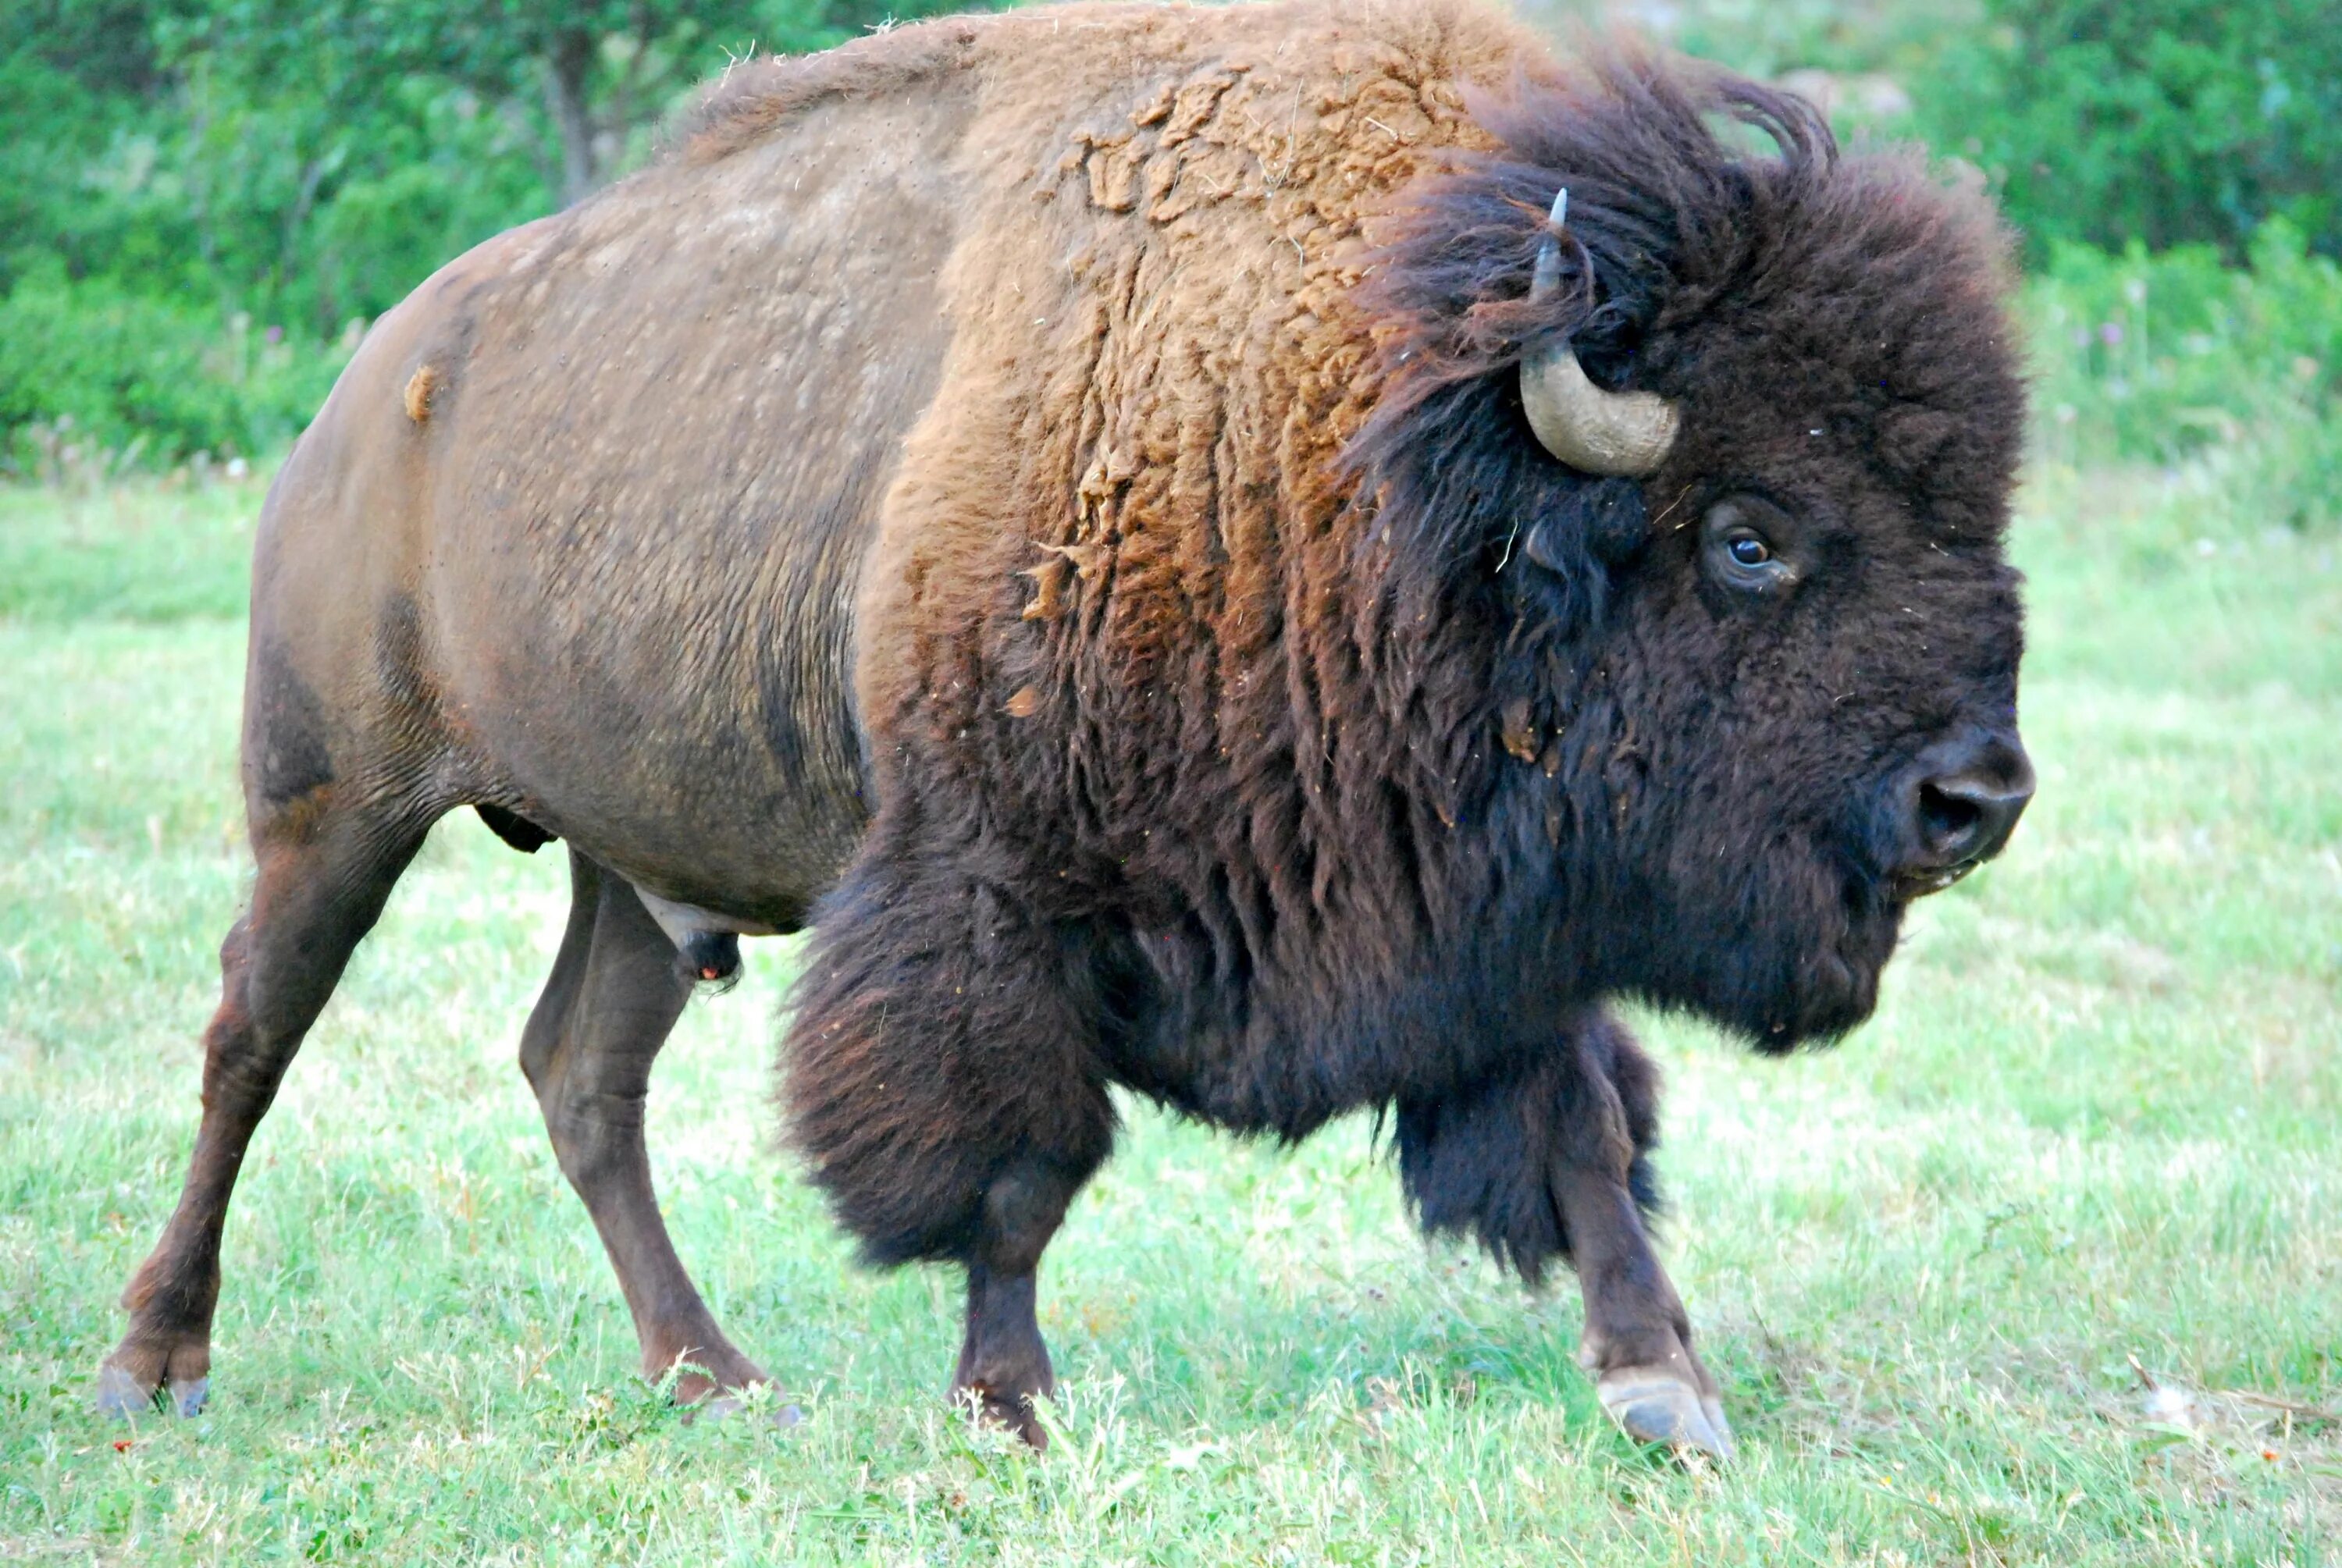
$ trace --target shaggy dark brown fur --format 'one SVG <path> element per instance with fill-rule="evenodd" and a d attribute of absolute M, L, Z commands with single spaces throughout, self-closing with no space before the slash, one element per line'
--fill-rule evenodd
<path fill-rule="evenodd" d="M 1494 145 L 1469 149 L 1408 189 L 1366 261 L 1363 286 L 1293 304 L 1165 309 L 1146 279 L 1177 279 L 1181 237 L 1136 222 L 1099 233 L 1067 293 L 1033 307 L 1071 312 L 1088 375 L 1051 381 L 1045 342 L 1026 385 L 1044 395 L 983 399 L 943 414 L 976 474 L 923 510 L 899 583 L 875 582 L 863 681 L 879 813 L 839 891 L 826 904 L 789 1049 L 792 1126 L 842 1214 L 879 1259 L 959 1255 L 978 1229 L 986 1172 L 1036 1159 L 1076 1183 L 1104 1155 L 1117 1081 L 1227 1126 L 1304 1136 L 1330 1115 L 1396 1098 L 1429 1103 L 1495 1077 L 1536 1077 L 1569 1019 L 1607 994 L 1636 993 L 1722 1016 L 1774 1049 L 1846 1028 L 1868 1011 L 1899 910 L 1892 784 L 1942 726 L 1963 714 L 2005 724 L 2014 701 L 2016 607 L 1995 547 L 2015 455 L 2021 405 L 1999 302 L 2000 244 L 1988 218 L 1904 163 L 1841 160 L 1826 129 L 1800 102 L 1746 84 L 1625 63 L 1457 95 Z M 1525 345 L 1568 333 L 1596 372 L 1680 400 L 1688 434 L 1665 472 L 1648 484 L 1591 480 L 1562 468 L 1529 435 L 1512 374 Z M 1810 517 L 1833 569 L 1791 608 L 1720 603 L 1694 561 L 1696 524 L 1710 498 L 1750 489 Z M 1525 303 L 1545 212 L 1557 185 L 1572 188 L 1568 286 L 1546 304 Z M 1778 151 L 1756 157 L 1718 141 L 1704 116 L 1735 114 L 1770 135 Z M 1532 1273 L 1562 1242 L 1506 1248 Z M 1031 534 L 960 522 L 1020 516 Z"/>
<path fill-rule="evenodd" d="M 1223 1126 L 1297 1139 L 1345 1110 L 1396 1104 L 1402 1174 L 1426 1224 L 1471 1231 L 1532 1280 L 1572 1248 L 1570 1175 L 1650 1203 L 1656 1081 L 1632 1041 L 1590 1009 L 1621 993 L 1708 1012 L 1773 1050 L 1838 1034 L 1867 1014 L 1896 934 L 1928 749 L 1954 731 L 2012 737 L 2018 610 L 1997 546 L 2022 418 L 1992 219 L 1903 160 L 1844 160 L 1814 112 L 1783 94 L 1636 58 L 1559 73 L 1523 51 L 1499 82 L 1388 54 L 1355 76 L 1295 34 L 1296 51 L 1233 69 L 1213 53 L 1038 178 L 1043 205 L 952 282 L 956 369 L 976 394 L 922 424 L 866 581 L 858 675 L 879 809 L 861 851 L 824 907 L 786 1050 L 790 1134 L 873 1259 L 1033 1257 L 1114 1134 L 1106 1085 L 1119 1083 Z M 1515 383 L 1524 351 L 1560 333 L 1597 376 L 1675 398 L 1686 434 L 1649 481 L 1592 480 L 1554 463 L 1526 430 Z M 1726 500 L 1763 511 L 1804 581 L 1761 602 L 1717 581 L 1703 522 Z M 1398 87 L 1431 133 L 1388 196 L 1359 150 L 1389 137 L 1361 80 Z M 1555 190 L 1573 192 L 1561 290 L 1525 298 Z M 1012 1343 L 1010 1386 L 1046 1386 L 1037 1337 L 971 1319 L 970 1340 Z M 1646 1253 L 1627 1249 L 1658 1292 L 1625 1319 L 1681 1314 Z M 1774 144 L 1769 156 L 1718 138 L 1708 117 L 1736 117 Z"/>

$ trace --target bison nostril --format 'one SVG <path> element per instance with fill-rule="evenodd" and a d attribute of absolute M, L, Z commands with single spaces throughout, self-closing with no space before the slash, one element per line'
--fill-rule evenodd
<path fill-rule="evenodd" d="M 1926 870 L 1962 872 L 2000 852 L 2033 794 L 2033 776 L 2019 754 L 2015 766 L 1928 778 L 1918 789 L 1917 821 L 1921 864 Z"/>
<path fill-rule="evenodd" d="M 1916 785 L 1906 784 L 1906 856 L 1895 877 L 1907 897 L 1943 888 L 2001 850 L 2034 794 L 2036 774 L 2015 735 L 1971 729 L 1947 738 L 1923 754 L 1915 769 Z"/>
<path fill-rule="evenodd" d="M 1986 812 L 1975 798 L 1960 789 L 1957 784 L 1948 789 L 1939 781 L 1929 780 L 1921 785 L 1919 801 L 1920 837 L 1931 858 L 1944 865 L 1971 858 L 1970 850 L 1982 839 Z"/>

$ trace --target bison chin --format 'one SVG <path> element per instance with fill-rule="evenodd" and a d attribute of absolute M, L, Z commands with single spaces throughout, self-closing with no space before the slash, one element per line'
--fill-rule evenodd
<path fill-rule="evenodd" d="M 1696 874 L 1676 881 L 1676 896 L 1640 900 L 1642 917 L 1621 919 L 1617 929 L 1628 935 L 1616 952 L 1620 989 L 1662 1006 L 1691 1010 L 1741 1035 L 1760 1053 L 1781 1054 L 1807 1044 L 1830 1044 L 1865 1021 L 1876 1007 L 1881 974 L 1897 942 L 1903 905 L 1881 881 L 1821 854 L 1784 849 L 1777 859 L 1728 883 Z"/>

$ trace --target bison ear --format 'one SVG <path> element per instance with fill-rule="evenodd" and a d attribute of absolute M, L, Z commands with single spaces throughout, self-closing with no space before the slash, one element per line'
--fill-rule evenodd
<path fill-rule="evenodd" d="M 1536 564 L 1566 579 L 1578 576 L 1588 560 L 1606 565 L 1623 564 L 1640 552 L 1648 536 L 1647 511 L 1640 484 L 1628 478 L 1611 478 L 1580 484 L 1540 516 L 1524 540 L 1525 554 Z"/>

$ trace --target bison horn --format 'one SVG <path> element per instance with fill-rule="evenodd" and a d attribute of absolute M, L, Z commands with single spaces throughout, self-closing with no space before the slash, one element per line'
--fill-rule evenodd
<path fill-rule="evenodd" d="M 1650 392 L 1611 393 L 1597 387 L 1588 376 L 1566 336 L 1531 353 L 1520 365 L 1520 390 L 1525 412 L 1538 440 L 1555 457 L 1580 472 L 1607 477 L 1637 477 L 1656 472 L 1669 450 L 1678 429 L 1678 414 L 1669 402 Z M 1557 238 L 1549 234 L 1537 256 L 1529 298 L 1543 299 L 1559 286 L 1560 255 Z M 1566 218 L 1567 190 L 1558 193 L 1551 210 L 1551 226 L 1558 232 Z"/>

